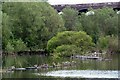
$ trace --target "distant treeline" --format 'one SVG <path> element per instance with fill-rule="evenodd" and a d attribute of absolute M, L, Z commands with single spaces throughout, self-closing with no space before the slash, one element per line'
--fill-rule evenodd
<path fill-rule="evenodd" d="M 92 50 L 100 50 L 107 51 L 111 53 L 116 53 L 119 51 L 118 48 L 118 12 L 113 10 L 112 8 L 103 7 L 102 9 L 95 9 L 90 8 L 87 13 L 81 12 L 79 16 L 78 11 L 68 6 L 67 7 L 63 9 L 61 14 L 58 14 L 56 10 L 49 4 L 46 2 L 5 2 L 3 3 L 2 4 L 2 10 L 0 13 L 1 16 L 2 14 L 2 23 L 0 26 L 0 28 L 2 32 L 2 45 L 3 51 L 9 53 L 13 53 L 23 51 L 33 51 L 46 50 L 50 53 L 56 53 L 63 54 L 60 56 L 64 56 L 66 54 L 68 55 L 74 53 L 80 53 L 82 54 Z"/>

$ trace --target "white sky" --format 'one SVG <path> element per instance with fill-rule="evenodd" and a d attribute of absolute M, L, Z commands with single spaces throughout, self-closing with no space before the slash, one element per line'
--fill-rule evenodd
<path fill-rule="evenodd" d="M 120 2 L 120 0 L 48 0 L 49 3 L 53 5 L 56 4 L 75 4 L 88 3 L 94 3 L 107 2 Z"/>

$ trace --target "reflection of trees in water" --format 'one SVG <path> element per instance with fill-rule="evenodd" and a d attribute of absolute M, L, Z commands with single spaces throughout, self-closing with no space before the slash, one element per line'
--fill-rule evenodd
<path fill-rule="evenodd" d="M 2 63 L 3 67 L 10 67 L 11 66 L 20 67 L 24 66 L 27 62 L 26 58 L 19 57 L 11 56 L 7 56 L 3 57 L 3 65 Z"/>
<path fill-rule="evenodd" d="M 53 61 L 54 62 L 62 64 L 64 62 L 70 62 L 75 61 L 76 63 L 74 67 L 72 66 L 68 68 L 65 69 L 76 69 L 80 70 L 80 69 L 84 70 L 89 69 L 96 69 L 94 70 L 99 69 L 104 69 L 102 70 L 108 69 L 112 70 L 113 69 L 118 69 L 118 56 L 114 55 L 115 56 L 110 58 L 113 60 L 105 60 L 101 61 L 97 60 L 87 60 L 75 59 L 65 58 L 56 60 L 52 60 L 52 58 L 50 57 L 41 56 L 35 55 L 37 56 L 32 56 L 28 55 L 30 56 L 15 56 L 17 57 L 13 56 L 3 56 L 3 61 L 2 59 L 3 63 L 3 68 L 7 68 L 8 66 L 8 68 L 12 66 L 19 67 L 33 67 L 35 65 L 39 65 L 37 66 L 41 65 L 45 64 L 45 63 L 49 65 L 50 66 L 52 66 Z"/>

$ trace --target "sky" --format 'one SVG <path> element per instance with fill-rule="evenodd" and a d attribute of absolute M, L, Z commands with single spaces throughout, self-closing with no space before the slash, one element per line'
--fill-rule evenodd
<path fill-rule="evenodd" d="M 51 5 L 62 4 L 76 4 L 89 3 L 95 3 L 108 2 L 120 2 L 120 0 L 48 0 L 48 1 Z"/>

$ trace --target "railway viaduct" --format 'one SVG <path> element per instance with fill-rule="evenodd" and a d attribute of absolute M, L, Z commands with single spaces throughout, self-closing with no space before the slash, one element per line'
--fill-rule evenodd
<path fill-rule="evenodd" d="M 75 9 L 79 11 L 80 12 L 84 12 L 88 10 L 88 8 L 98 9 L 99 8 L 106 7 L 110 7 L 114 9 L 115 10 L 120 10 L 120 2 L 107 2 L 105 3 L 95 3 L 81 4 L 63 4 L 55 5 L 50 5 L 55 8 L 53 9 L 55 9 L 59 12 L 63 11 L 61 10 L 63 9 L 67 6 L 71 6 L 70 7 Z"/>

